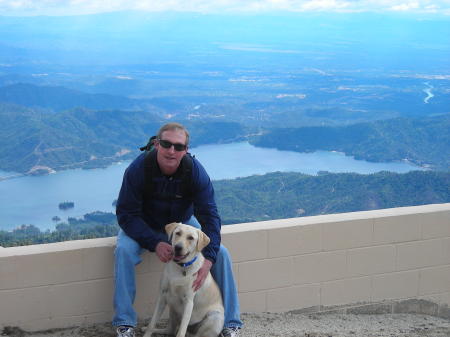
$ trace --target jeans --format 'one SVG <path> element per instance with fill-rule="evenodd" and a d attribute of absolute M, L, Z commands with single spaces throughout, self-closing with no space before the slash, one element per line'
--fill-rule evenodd
<path fill-rule="evenodd" d="M 142 261 L 141 254 L 146 250 L 141 248 L 138 243 L 126 235 L 124 231 L 120 229 L 117 239 L 117 243 L 115 251 L 115 270 L 114 277 L 115 281 L 114 304 L 115 314 L 112 323 L 115 326 L 131 326 L 136 327 L 137 323 L 137 314 L 133 307 L 136 293 L 135 272 L 135 266 Z M 221 244 L 216 260 L 211 269 L 211 273 L 220 288 L 222 295 L 225 313 L 224 327 L 242 327 L 243 323 L 240 319 L 240 310 L 237 292 L 233 275 L 231 258 L 227 249 Z M 191 217 L 186 223 L 200 229 L 201 227 L 195 217 Z"/>

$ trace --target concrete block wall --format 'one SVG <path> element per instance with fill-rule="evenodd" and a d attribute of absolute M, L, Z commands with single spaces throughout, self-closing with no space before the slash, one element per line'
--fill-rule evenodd
<path fill-rule="evenodd" d="M 229 249 L 234 261 L 234 271 L 243 312 L 286 311 L 292 310 L 317 311 L 347 308 L 350 312 L 356 308 L 396 312 L 412 302 L 413 308 L 424 308 L 434 314 L 450 317 L 450 203 L 288 219 L 223 226 L 223 244 Z M 16 326 L 29 331 L 82 325 L 110 321 L 112 316 L 114 238 L 107 238 L 0 249 L 0 327 Z M 154 255 L 147 252 L 137 270 L 138 291 L 136 305 L 140 318 L 147 319 L 152 313 L 163 266 Z"/>

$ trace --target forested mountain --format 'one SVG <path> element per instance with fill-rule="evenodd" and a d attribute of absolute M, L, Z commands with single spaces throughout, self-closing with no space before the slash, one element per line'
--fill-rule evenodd
<path fill-rule="evenodd" d="M 20 172 L 25 173 L 38 166 L 55 170 L 59 170 L 78 167 L 100 167 L 128 157 L 134 157 L 138 148 L 146 143 L 149 137 L 157 132 L 160 126 L 168 121 L 149 111 L 136 111 L 108 110 L 100 111 L 84 109 L 73 109 L 54 114 L 44 113 L 11 104 L 0 104 L 0 166 L 0 170 Z M 229 142 L 241 139 L 246 133 L 245 128 L 236 123 L 230 122 L 204 121 L 186 121 L 185 123 L 193 133 L 191 145 L 210 143 Z"/>
<path fill-rule="evenodd" d="M 332 174 L 324 173 L 318 176 L 314 176 L 297 173 L 274 173 L 231 180 L 214 181 L 216 199 L 223 224 L 232 224 L 265 220 L 326 214 L 368 210 L 435 203 L 443 203 L 450 202 L 450 172 L 414 171 L 403 174 L 384 172 L 369 175 L 353 174 Z M 87 215 L 82 219 L 69 219 L 69 223 L 58 224 L 54 232 L 42 232 L 34 226 L 23 226 L 11 232 L 0 231 L 0 246 L 18 245 L 110 236 L 116 235 L 118 229 L 115 214 L 95 212 Z"/>
<path fill-rule="evenodd" d="M 59 86 L 39 86 L 27 83 L 17 83 L 10 85 L 0 87 L 0 102 L 10 103 L 33 108 L 43 108 L 59 112 L 59 111 L 83 107 L 83 108 L 96 110 L 113 109 L 118 109 L 129 110 L 143 107 L 144 102 L 131 99 L 126 97 L 107 94 L 91 94 Z"/>
<path fill-rule="evenodd" d="M 343 152 L 356 158 L 376 162 L 385 162 L 406 160 L 421 166 L 427 166 L 435 169 L 450 170 L 450 114 L 429 118 L 418 119 L 408 118 L 400 118 L 336 127 L 313 127 L 272 129 L 259 136 L 252 139 L 251 143 L 257 146 L 302 152 L 313 152 L 319 150 Z"/>
<path fill-rule="evenodd" d="M 36 166 L 46 167 L 56 170 L 78 167 L 100 167 L 122 159 L 134 157 L 138 147 L 144 144 L 167 120 L 150 111 L 96 110 L 76 109 L 50 114 L 11 104 L 0 104 L 0 170 L 26 173 Z M 418 165 L 446 171 L 450 169 L 450 114 L 428 118 L 419 119 L 401 118 L 336 127 L 326 126 L 321 127 L 281 128 L 266 129 L 262 132 L 253 127 L 247 127 L 235 122 L 220 121 L 213 119 L 181 120 L 192 133 L 191 146 L 204 144 L 223 143 L 249 139 L 251 143 L 257 146 L 304 152 L 311 152 L 319 150 L 343 152 L 356 158 L 377 162 L 385 162 L 407 160 Z"/>
<path fill-rule="evenodd" d="M 450 202 L 450 173 L 418 171 L 402 174 L 383 172 L 366 175 L 350 173 L 331 174 L 327 173 L 316 176 L 306 175 L 298 173 L 272 173 L 261 176 L 255 176 L 214 182 L 218 206 L 225 223 L 235 223 L 273 219 L 379 209 L 415 205 Z"/>

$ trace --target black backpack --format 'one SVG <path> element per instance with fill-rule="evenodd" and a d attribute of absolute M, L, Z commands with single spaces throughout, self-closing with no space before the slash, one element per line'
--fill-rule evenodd
<path fill-rule="evenodd" d="M 157 136 L 152 136 L 146 145 L 140 148 L 141 151 L 146 151 L 144 162 L 144 198 L 156 197 L 166 199 L 192 199 L 193 195 L 192 186 L 192 174 L 193 158 L 190 153 L 184 155 L 180 163 L 180 167 L 176 173 L 181 180 L 181 184 L 179 190 L 173 195 L 155 195 L 155 191 L 153 189 L 153 177 L 158 173 L 157 160 L 157 152 L 154 148 L 154 144 Z"/>

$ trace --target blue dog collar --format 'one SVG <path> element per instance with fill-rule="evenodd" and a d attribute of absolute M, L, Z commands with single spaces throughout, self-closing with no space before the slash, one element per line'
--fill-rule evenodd
<path fill-rule="evenodd" d="M 184 263 L 176 263 L 182 267 L 187 267 L 191 265 L 197 260 L 198 256 L 195 256 L 194 259 L 191 260 L 191 261 Z"/>

